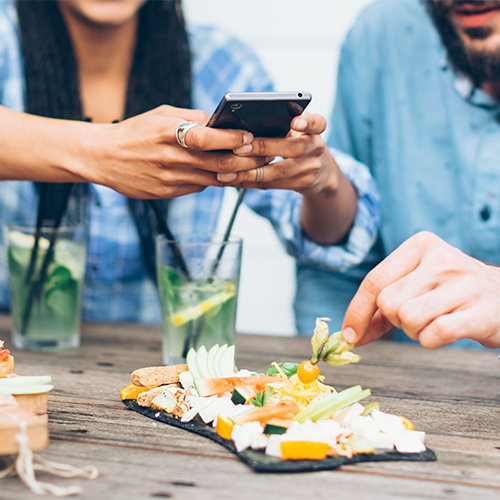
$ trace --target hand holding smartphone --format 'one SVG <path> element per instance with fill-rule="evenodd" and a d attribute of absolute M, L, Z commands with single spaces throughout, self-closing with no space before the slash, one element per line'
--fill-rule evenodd
<path fill-rule="evenodd" d="M 302 113 L 312 99 L 310 92 L 245 92 L 241 93 L 226 93 L 215 110 L 207 125 L 212 128 L 248 130 L 256 137 L 266 137 L 283 138 L 288 134 L 292 119 Z"/>

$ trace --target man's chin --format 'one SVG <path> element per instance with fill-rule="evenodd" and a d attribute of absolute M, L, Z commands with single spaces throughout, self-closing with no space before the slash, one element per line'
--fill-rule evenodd
<path fill-rule="evenodd" d="M 449 2 L 437 2 L 433 0 L 424 0 L 431 18 L 447 51 L 449 61 L 456 72 L 469 78 L 474 84 L 479 85 L 486 82 L 497 83 L 500 78 L 500 34 L 496 33 L 498 29 L 497 17 L 500 22 L 500 2 L 481 2 L 473 3 L 457 1 L 453 3 Z M 463 17 L 468 17 L 464 12 L 471 12 L 470 17 L 475 22 L 467 26 L 459 25 L 456 15 L 459 10 Z M 479 26 L 479 18 L 483 20 L 496 21 L 491 24 Z"/>

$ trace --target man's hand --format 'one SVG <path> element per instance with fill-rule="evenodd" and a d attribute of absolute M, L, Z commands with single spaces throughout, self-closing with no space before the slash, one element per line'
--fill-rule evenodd
<path fill-rule="evenodd" d="M 377 338 L 394 326 L 402 328 L 409 337 L 418 341 L 425 347 L 433 349 L 463 338 L 469 338 L 477 341 L 486 347 L 500 347 L 500 269 L 486 265 L 453 247 L 431 233 L 423 232 L 410 238 L 399 247 L 367 275 L 349 306 L 345 316 L 342 331 L 346 342 L 363 345 Z"/>

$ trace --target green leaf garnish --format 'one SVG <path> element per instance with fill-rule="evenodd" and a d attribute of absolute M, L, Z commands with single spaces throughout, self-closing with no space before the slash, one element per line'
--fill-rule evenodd
<path fill-rule="evenodd" d="M 286 376 L 289 378 L 297 373 L 297 371 L 299 364 L 297 363 L 286 362 L 284 363 L 279 363 L 278 365 Z M 275 366 L 272 366 L 267 370 L 266 375 L 271 376 L 280 376 L 279 372 L 278 371 Z"/>
<path fill-rule="evenodd" d="M 259 391 L 254 398 L 249 401 L 249 403 L 257 407 L 263 407 L 269 398 L 273 393 L 274 392 L 274 388 L 270 386 L 267 386 L 265 390 L 266 391 Z"/>

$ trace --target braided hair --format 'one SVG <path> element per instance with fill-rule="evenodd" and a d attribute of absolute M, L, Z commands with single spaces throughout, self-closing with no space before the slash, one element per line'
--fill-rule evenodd
<path fill-rule="evenodd" d="M 187 108 L 191 107 L 191 70 L 189 45 L 180 0 L 149 0 L 140 8 L 135 49 L 127 86 L 125 109 L 126 119 L 164 104 Z M 26 91 L 25 111 L 40 116 L 73 120 L 84 120 L 77 61 L 70 35 L 56 1 L 18 0 L 16 5 L 19 20 L 21 43 L 24 64 Z M 76 200 L 76 205 L 86 203 L 87 186 L 68 183 L 36 183 L 40 196 L 36 226 L 46 225 L 58 228 L 71 200 Z M 157 225 L 146 201 L 128 199 L 128 204 L 139 232 L 145 264 L 149 275 L 155 280 L 154 236 L 157 231 Z M 168 208 L 168 200 L 162 200 L 161 204 L 164 214 Z"/>

